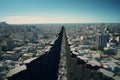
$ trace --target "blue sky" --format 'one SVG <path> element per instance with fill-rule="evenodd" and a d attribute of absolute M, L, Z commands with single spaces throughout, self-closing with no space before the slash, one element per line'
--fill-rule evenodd
<path fill-rule="evenodd" d="M 9 23 L 45 23 L 92 23 L 96 22 L 103 23 L 112 23 L 110 22 L 116 23 L 120 23 L 120 0 L 0 0 L 0 21 L 5 21 Z"/>

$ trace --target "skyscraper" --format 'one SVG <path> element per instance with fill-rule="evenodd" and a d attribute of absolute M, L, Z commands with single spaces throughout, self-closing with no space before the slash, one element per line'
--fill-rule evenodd
<path fill-rule="evenodd" d="M 104 49 L 102 48 L 106 47 L 107 43 L 109 40 L 109 35 L 107 34 L 98 34 L 96 37 L 96 41 L 97 49 Z"/>

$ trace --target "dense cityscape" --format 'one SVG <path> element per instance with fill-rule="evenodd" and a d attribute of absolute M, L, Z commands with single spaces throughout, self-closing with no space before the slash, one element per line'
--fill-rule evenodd
<path fill-rule="evenodd" d="M 120 80 L 120 0 L 0 0 L 0 80 Z"/>
<path fill-rule="evenodd" d="M 118 23 L 86 23 L 80 24 L 76 23 L 72 24 L 21 24 L 23 25 L 16 24 L 18 25 L 9 24 L 6 22 L 0 22 L 0 80 L 7 80 L 7 77 L 10 77 L 18 73 L 24 69 L 25 69 L 25 66 L 21 66 L 27 64 L 50 51 L 51 45 L 55 44 L 54 42 L 57 38 L 59 35 L 60 30 L 62 26 L 64 26 L 66 30 L 67 39 L 70 46 L 70 50 L 72 54 L 77 56 L 77 58 L 83 60 L 88 64 L 90 64 L 94 66 L 99 66 L 103 68 L 98 71 L 113 79 L 103 79 L 106 80 L 119 80 L 120 78 L 120 24 Z M 68 67 L 67 58 L 64 57 L 64 54 L 61 54 L 62 57 L 59 64 L 60 66 L 58 72 L 58 80 L 79 80 L 79 78 L 73 78 L 72 75 L 66 78 L 67 73 L 72 73 L 72 68 L 74 68 L 74 61 L 69 64 L 73 64 L 71 69 Z M 61 67 L 66 66 L 66 62 L 67 63 L 67 67 L 68 71 Z M 74 71 L 73 71 L 76 75 L 81 75 Z M 63 48 L 61 53 L 65 53 Z M 95 79 L 89 79 L 92 80 L 97 80 Z M 84 78 L 83 80 L 88 80 Z"/>

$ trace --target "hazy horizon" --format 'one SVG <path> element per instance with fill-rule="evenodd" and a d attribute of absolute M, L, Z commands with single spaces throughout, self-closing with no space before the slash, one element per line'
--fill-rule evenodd
<path fill-rule="evenodd" d="M 66 23 L 120 23 L 120 15 L 119 17 L 120 11 L 120 1 L 118 0 L 0 0 L 0 12 L 1 10 L 0 16 L 0 20 L 1 22 L 4 21 L 10 24 L 44 24 L 49 23 L 47 24 L 55 23 L 53 24 L 59 23 L 57 24 Z"/>

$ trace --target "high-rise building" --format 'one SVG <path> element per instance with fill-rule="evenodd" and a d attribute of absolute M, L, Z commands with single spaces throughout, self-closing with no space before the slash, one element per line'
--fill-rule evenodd
<path fill-rule="evenodd" d="M 120 58 L 120 47 L 116 49 L 116 53 L 118 58 Z"/>
<path fill-rule="evenodd" d="M 96 37 L 96 41 L 97 49 L 104 49 L 102 48 L 106 47 L 107 43 L 109 40 L 109 35 L 107 34 L 98 34 Z"/>

